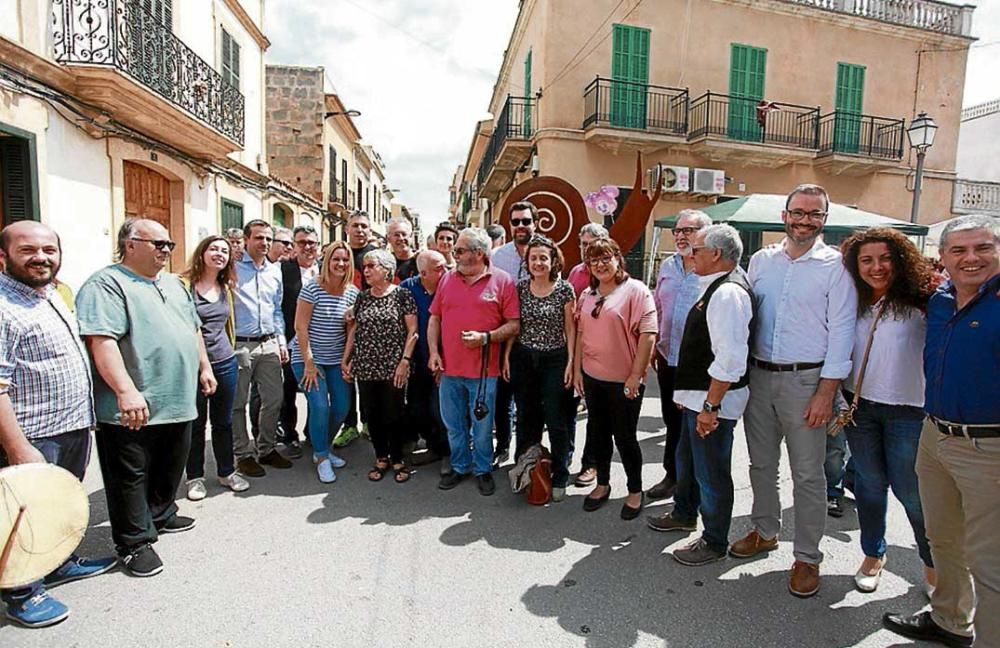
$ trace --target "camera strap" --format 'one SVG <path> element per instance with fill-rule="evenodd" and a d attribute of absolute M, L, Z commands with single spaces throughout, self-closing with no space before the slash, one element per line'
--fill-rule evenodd
<path fill-rule="evenodd" d="M 485 406 L 486 385 L 486 381 L 488 374 L 490 350 L 490 346 L 489 333 L 486 333 L 486 343 L 482 346 L 481 357 L 481 364 L 480 375 L 476 397 L 476 404 L 481 404 Z"/>

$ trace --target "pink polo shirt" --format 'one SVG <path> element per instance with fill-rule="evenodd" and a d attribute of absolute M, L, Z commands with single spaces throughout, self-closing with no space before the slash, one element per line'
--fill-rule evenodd
<path fill-rule="evenodd" d="M 628 378 L 637 352 L 639 334 L 644 333 L 657 333 L 657 323 L 655 302 L 648 288 L 639 280 L 629 279 L 607 296 L 599 314 L 596 318 L 591 315 L 600 296 L 588 289 L 578 298 L 577 313 L 578 332 L 581 337 L 582 365 L 583 372 L 595 379 L 623 384 Z"/>
<path fill-rule="evenodd" d="M 590 279 L 590 273 L 585 263 L 579 263 L 571 269 L 567 277 L 567 281 L 572 285 L 578 299 L 583 291 L 588 287 Z"/>
<path fill-rule="evenodd" d="M 440 318 L 440 341 L 445 376 L 479 379 L 481 366 L 481 348 L 468 349 L 462 344 L 461 335 L 463 331 L 476 331 L 483 332 L 495 330 L 508 320 L 520 318 L 520 307 L 514 282 L 507 273 L 497 268 L 488 268 L 487 273 L 470 286 L 457 270 L 447 272 L 441 279 L 430 307 L 430 314 Z M 499 362 L 501 347 L 499 343 L 491 343 L 488 376 L 499 377 Z"/>

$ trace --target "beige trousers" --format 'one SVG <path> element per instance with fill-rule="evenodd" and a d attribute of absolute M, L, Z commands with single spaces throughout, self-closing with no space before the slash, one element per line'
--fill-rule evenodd
<path fill-rule="evenodd" d="M 922 431 L 916 465 L 926 529 L 937 574 L 938 582 L 931 601 L 933 620 L 946 631 L 968 636 L 975 630 L 977 648 L 1000 648 L 1000 438 L 969 439 L 942 434 L 929 420 Z"/>

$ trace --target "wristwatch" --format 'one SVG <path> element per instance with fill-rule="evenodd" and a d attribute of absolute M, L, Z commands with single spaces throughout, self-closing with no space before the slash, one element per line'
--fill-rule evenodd
<path fill-rule="evenodd" d="M 716 405 L 711 404 L 707 399 L 703 404 L 702 411 L 708 413 L 717 413 L 721 411 L 721 403 Z"/>

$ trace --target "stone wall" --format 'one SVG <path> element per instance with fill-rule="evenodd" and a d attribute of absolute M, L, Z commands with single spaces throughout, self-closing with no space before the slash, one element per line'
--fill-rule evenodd
<path fill-rule="evenodd" d="M 266 139 L 270 173 L 321 202 L 323 198 L 323 175 L 324 171 L 323 142 L 324 90 L 323 84 L 324 72 L 323 67 L 311 68 L 293 66 L 267 65 L 266 70 Z"/>

